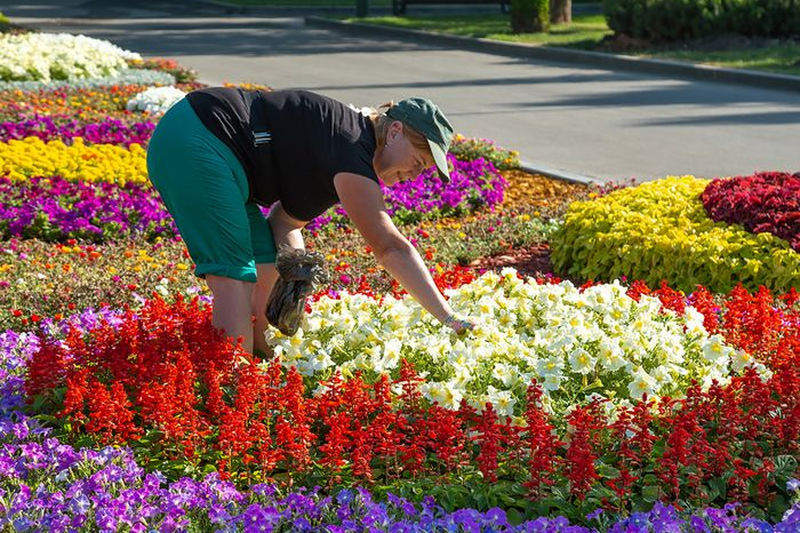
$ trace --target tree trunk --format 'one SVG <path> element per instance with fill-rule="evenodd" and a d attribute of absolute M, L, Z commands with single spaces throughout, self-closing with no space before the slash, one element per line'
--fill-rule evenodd
<path fill-rule="evenodd" d="M 551 24 L 572 23 L 572 0 L 550 0 L 550 20 Z"/>
<path fill-rule="evenodd" d="M 513 33 L 527 33 L 549 31 L 549 4 L 550 0 L 511 0 L 510 21 Z"/>

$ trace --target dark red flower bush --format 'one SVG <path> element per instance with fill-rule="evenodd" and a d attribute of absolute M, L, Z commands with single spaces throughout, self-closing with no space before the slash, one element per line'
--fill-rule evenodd
<path fill-rule="evenodd" d="M 800 252 L 800 172 L 793 174 L 777 172 L 763 172 L 748 176 L 739 176 L 731 178 L 718 178 L 711 181 L 701 195 L 701 199 L 707 213 L 712 220 L 740 224 L 753 233 L 768 232 L 788 241 L 794 250 Z"/>

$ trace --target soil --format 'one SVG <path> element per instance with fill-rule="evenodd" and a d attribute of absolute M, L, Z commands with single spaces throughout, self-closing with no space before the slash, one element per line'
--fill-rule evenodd
<path fill-rule="evenodd" d="M 659 43 L 644 39 L 635 38 L 624 34 L 614 34 L 604 37 L 595 48 L 600 51 L 607 51 L 620 53 L 631 52 L 679 51 L 684 50 L 713 52 L 714 51 L 741 50 L 762 48 L 784 44 L 800 44 L 800 39 L 781 39 L 762 37 L 752 37 L 736 34 L 725 34 L 709 36 L 690 40 L 667 43 Z"/>
<path fill-rule="evenodd" d="M 0 22 L 0 34 L 5 33 L 15 35 L 27 33 L 31 32 L 32 30 L 26 27 L 22 26 L 9 22 Z"/>
<path fill-rule="evenodd" d="M 652 48 L 652 43 L 647 40 L 631 37 L 626 34 L 615 34 L 604 37 L 597 45 L 595 50 L 609 52 L 620 53 L 641 51 L 647 49 Z"/>
<path fill-rule="evenodd" d="M 550 251 L 548 243 L 540 243 L 531 246 L 519 248 L 510 248 L 492 256 L 477 259 L 468 265 L 477 272 L 481 270 L 495 270 L 499 272 L 502 268 L 513 267 L 522 274 L 528 276 L 542 275 L 553 272 L 550 260 Z"/>

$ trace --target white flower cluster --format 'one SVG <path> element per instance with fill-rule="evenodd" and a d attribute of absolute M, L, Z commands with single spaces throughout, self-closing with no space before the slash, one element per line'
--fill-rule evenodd
<path fill-rule="evenodd" d="M 51 90 L 62 87 L 83 88 L 90 88 L 115 85 L 171 85 L 176 83 L 175 76 L 166 72 L 149 69 L 134 69 L 126 68 L 119 71 L 116 75 L 74 80 L 28 81 L 0 81 L 0 91 L 9 90 L 35 91 L 40 90 Z"/>
<path fill-rule="evenodd" d="M 152 87 L 138 93 L 127 102 L 126 109 L 132 111 L 141 111 L 153 114 L 160 114 L 164 113 L 173 105 L 182 99 L 187 94 L 173 86 L 167 86 L 165 87 Z"/>
<path fill-rule="evenodd" d="M 408 296 L 401 300 L 386 296 L 382 305 L 364 295 L 344 293 L 340 300 L 325 297 L 314 303 L 300 330 L 290 338 L 270 327 L 266 336 L 285 366 L 296 366 L 303 375 L 324 379 L 338 368 L 346 376 L 360 370 L 367 376 L 385 372 L 395 375 L 404 357 L 426 378 L 422 390 L 427 398 L 453 409 L 464 399 L 478 409 L 490 401 L 498 412 L 508 415 L 521 414 L 527 387 L 534 377 L 544 388 L 546 404 L 563 408 L 596 396 L 611 399 L 610 406 L 626 403 L 645 394 L 652 398 L 667 394 L 678 397 L 694 378 L 708 388 L 714 378 L 724 385 L 732 374 L 753 363 L 763 375 L 769 374 L 765 366 L 753 362 L 747 354 L 728 346 L 720 335 L 710 335 L 703 326 L 703 315 L 689 306 L 682 317 L 671 311 L 661 312 L 660 300 L 646 295 L 635 301 L 617 281 L 580 290 L 569 282 L 538 285 L 534 280 L 519 280 L 514 269 L 506 268 L 499 275 L 489 271 L 470 284 L 446 292 L 455 310 L 478 320 L 476 328 L 461 338 L 442 325 Z"/>
<path fill-rule="evenodd" d="M 107 41 L 88 37 L 82 35 L 42 33 L 31 32 L 22 34 L 0 34 L 0 80 L 30 80 L 47 82 L 53 80 L 73 80 L 114 76 L 127 66 L 126 59 L 142 59 L 138 54 L 125 50 Z"/>

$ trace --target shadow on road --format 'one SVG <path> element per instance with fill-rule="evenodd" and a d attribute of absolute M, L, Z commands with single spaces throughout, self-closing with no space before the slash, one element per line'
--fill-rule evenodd
<path fill-rule="evenodd" d="M 707 115 L 687 117 L 683 117 L 672 119 L 648 120 L 640 121 L 639 125 L 646 126 L 674 126 L 723 124 L 738 125 L 772 125 L 791 124 L 795 125 L 800 123 L 800 112 L 782 112 L 746 113 L 719 115 Z"/>
<path fill-rule="evenodd" d="M 714 82 L 686 81 L 676 85 L 651 87 L 632 91 L 614 91 L 588 94 L 577 88 L 574 95 L 565 95 L 545 101 L 516 102 L 511 105 L 521 108 L 571 107 L 656 106 L 683 105 L 724 106 L 748 103 L 773 103 L 800 108 L 800 101 L 795 94 L 789 92 L 754 90 L 737 85 L 727 86 Z M 710 90 L 696 90 L 705 85 Z M 651 75 L 641 79 L 652 79 Z M 616 78 L 623 74 L 615 73 Z"/>

